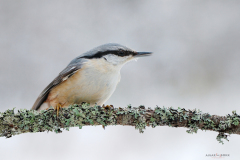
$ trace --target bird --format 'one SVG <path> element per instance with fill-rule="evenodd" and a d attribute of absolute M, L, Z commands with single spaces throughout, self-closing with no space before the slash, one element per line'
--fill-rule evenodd
<path fill-rule="evenodd" d="M 133 60 L 139 57 L 148 56 L 152 54 L 152 52 L 138 52 L 131 49 L 125 46 L 115 43 L 108 43 L 97 47 L 82 54 L 74 59 L 68 64 L 66 68 L 61 71 L 58 75 L 40 94 L 33 105 L 31 109 L 39 111 L 48 109 L 52 106 L 57 112 L 57 117 L 60 108 L 65 108 L 73 104 L 80 104 L 84 102 L 90 104 L 90 106 L 98 105 L 101 106 L 108 100 L 115 90 L 117 85 L 121 78 L 120 71 L 123 66 L 128 62 Z"/>

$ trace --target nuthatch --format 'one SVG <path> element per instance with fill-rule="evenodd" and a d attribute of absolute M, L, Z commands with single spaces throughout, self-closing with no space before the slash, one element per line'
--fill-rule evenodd
<path fill-rule="evenodd" d="M 109 43 L 97 47 L 79 56 L 72 60 L 69 64 L 42 92 L 37 99 L 32 108 L 34 110 L 42 110 L 47 109 L 51 106 L 57 110 L 57 115 L 60 107 L 67 107 L 72 104 L 80 104 L 83 102 L 89 103 L 91 106 L 98 105 L 103 105 L 104 101 L 105 103 L 113 93 L 116 87 L 120 80 L 120 71 L 122 67 L 125 63 L 134 59 L 135 58 L 143 56 L 151 55 L 151 52 L 137 52 L 131 49 L 121 45 L 113 43 Z"/>

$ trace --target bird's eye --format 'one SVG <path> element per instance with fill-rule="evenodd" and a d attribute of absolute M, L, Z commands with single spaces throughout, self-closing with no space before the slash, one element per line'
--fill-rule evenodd
<path fill-rule="evenodd" d="M 107 61 L 107 60 L 104 56 L 103 58 Z"/>
<path fill-rule="evenodd" d="M 119 51 L 118 55 L 120 56 L 124 56 L 124 52 L 123 51 Z"/>

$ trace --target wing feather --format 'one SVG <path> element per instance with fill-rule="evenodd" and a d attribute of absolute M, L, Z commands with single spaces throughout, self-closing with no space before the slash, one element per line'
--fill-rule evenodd
<path fill-rule="evenodd" d="M 79 60 L 79 58 L 77 59 L 73 59 L 75 60 L 71 61 L 69 65 L 61 72 L 59 74 L 42 92 L 40 94 L 32 107 L 32 110 L 38 110 L 39 108 L 42 104 L 47 98 L 49 93 L 51 90 L 62 82 L 68 79 L 69 78 L 80 69 L 82 68 L 82 66 L 86 60 L 81 58 Z"/>

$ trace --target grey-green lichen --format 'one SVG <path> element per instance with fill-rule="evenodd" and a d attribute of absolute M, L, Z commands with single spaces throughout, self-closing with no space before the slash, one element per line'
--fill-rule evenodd
<path fill-rule="evenodd" d="M 216 139 L 221 143 L 223 143 L 222 139 L 227 139 L 228 135 L 225 133 L 232 134 L 240 134 L 240 124 L 239 126 L 240 117 L 234 110 L 231 115 L 221 116 L 211 115 L 207 113 L 203 113 L 199 110 L 186 110 L 183 108 L 173 109 L 172 107 L 168 108 L 164 107 L 161 108 L 157 106 L 154 110 L 149 108 L 145 110 L 145 106 L 133 107 L 130 105 L 126 108 L 115 108 L 111 106 L 102 107 L 98 106 L 91 107 L 87 104 L 83 104 L 81 105 L 73 105 L 66 108 L 61 108 L 58 118 L 56 112 L 53 108 L 39 112 L 32 110 L 25 110 L 27 109 L 18 110 L 15 114 L 13 110 L 8 110 L 2 113 L 0 111 L 0 137 L 5 137 L 9 138 L 13 135 L 30 132 L 36 132 L 53 131 L 60 134 L 64 129 L 68 131 L 70 127 L 79 127 L 81 130 L 83 126 L 92 125 L 101 125 L 104 127 L 111 125 L 123 125 L 134 126 L 142 134 L 147 125 L 153 127 L 159 126 L 182 127 L 188 128 L 187 133 L 197 133 L 197 129 L 217 131 L 219 133 Z"/>

